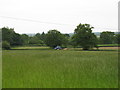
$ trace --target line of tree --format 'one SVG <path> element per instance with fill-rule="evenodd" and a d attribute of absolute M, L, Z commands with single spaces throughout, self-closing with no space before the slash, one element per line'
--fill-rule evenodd
<path fill-rule="evenodd" d="M 98 48 L 98 44 L 118 44 L 116 43 L 120 44 L 120 34 L 115 34 L 114 32 L 106 31 L 100 33 L 100 37 L 97 37 L 93 32 L 92 34 L 92 29 L 95 28 L 89 25 L 91 24 L 79 24 L 74 31 L 74 35 L 70 36 L 69 34 L 63 34 L 61 33 L 57 30 L 50 30 L 46 33 L 44 33 L 44 32 L 40 34 L 41 33 L 37 33 L 33 36 L 29 36 L 26 34 L 20 34 L 15 32 L 13 28 L 4 27 L 0 29 L 0 33 L 2 30 L 2 48 L 5 49 L 10 49 L 11 47 L 18 46 L 48 46 L 52 48 L 57 47 L 55 46 L 60 46 L 65 47 L 70 46 L 70 45 L 74 47 L 82 47 L 84 51 L 85 50 L 88 50 L 93 48 L 94 47 Z"/>

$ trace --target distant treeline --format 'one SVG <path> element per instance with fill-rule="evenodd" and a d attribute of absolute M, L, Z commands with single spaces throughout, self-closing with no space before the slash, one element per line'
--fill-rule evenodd
<path fill-rule="evenodd" d="M 63 34 L 59 32 L 61 31 L 55 30 L 50 30 L 46 33 L 42 32 L 44 33 L 37 33 L 33 36 L 30 36 L 26 34 L 20 34 L 15 32 L 14 29 L 15 28 L 11 28 L 5 27 L 1 28 L 0 31 L 2 31 L 2 48 L 5 49 L 10 49 L 11 47 L 18 46 L 49 46 L 53 48 L 57 46 L 66 47 L 70 46 L 73 47 L 77 47 L 81 46 L 82 48 L 86 50 L 91 48 L 95 47 L 99 48 L 97 46 L 97 44 L 120 44 L 120 34 L 116 34 L 115 32 L 105 31 L 100 33 L 100 37 L 98 37 L 93 33 L 92 32 L 93 27 L 92 27 L 88 24 L 79 24 L 75 30 L 74 29 L 74 34 L 72 36 L 69 34 Z"/>

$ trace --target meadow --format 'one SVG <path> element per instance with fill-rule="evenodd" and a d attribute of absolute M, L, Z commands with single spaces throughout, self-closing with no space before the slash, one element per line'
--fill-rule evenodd
<path fill-rule="evenodd" d="M 2 87 L 2 51 L 0 47 L 0 90 Z"/>
<path fill-rule="evenodd" d="M 3 62 L 2 60 L 3 66 L 3 88 L 117 88 L 118 86 L 118 54 L 117 50 L 111 50 L 91 51 L 84 51 L 75 49 L 61 50 L 53 50 L 46 47 L 44 48 L 40 48 L 36 47 L 32 48 L 28 47 L 24 48 L 25 47 L 21 47 L 13 50 L 3 50 Z"/>

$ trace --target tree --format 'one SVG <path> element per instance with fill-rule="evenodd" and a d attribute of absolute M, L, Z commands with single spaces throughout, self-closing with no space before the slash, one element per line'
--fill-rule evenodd
<path fill-rule="evenodd" d="M 22 39 L 20 34 L 16 33 L 14 33 L 12 38 L 13 42 L 11 45 L 14 46 L 22 45 Z"/>
<path fill-rule="evenodd" d="M 43 44 L 45 44 L 45 41 L 46 35 L 43 31 L 40 37 L 41 41 L 42 39 Z"/>
<path fill-rule="evenodd" d="M 63 44 L 62 43 L 63 47 L 67 47 L 69 43 L 70 35 L 68 34 L 62 34 L 63 36 L 63 42 L 62 40 Z"/>
<path fill-rule="evenodd" d="M 45 44 L 45 33 L 43 32 L 42 34 L 38 33 L 35 35 L 39 40 L 41 45 L 44 46 Z"/>
<path fill-rule="evenodd" d="M 120 34 L 116 34 L 115 37 L 116 40 L 114 41 L 119 44 L 120 44 Z"/>
<path fill-rule="evenodd" d="M 30 37 L 29 44 L 42 44 L 43 43 L 38 37 L 34 36 L 32 37 Z"/>
<path fill-rule="evenodd" d="M 2 41 L 6 41 L 10 43 L 11 44 L 13 44 L 13 34 L 15 33 L 13 28 L 3 27 L 2 29 L 1 27 L 2 35 Z"/>
<path fill-rule="evenodd" d="M 75 38 L 75 35 L 74 35 L 70 38 L 69 43 L 70 46 L 71 44 L 74 48 L 78 46 Z"/>
<path fill-rule="evenodd" d="M 97 47 L 97 38 L 95 34 L 93 33 L 92 32 L 93 27 L 92 27 L 88 24 L 79 24 L 75 30 L 74 32 L 73 41 L 75 44 L 76 46 L 76 44 L 81 46 L 83 49 L 84 50 L 88 50 L 94 48 L 92 47 Z"/>
<path fill-rule="evenodd" d="M 20 34 L 16 33 L 15 32 L 13 28 L 4 27 L 1 29 L 2 33 L 2 41 L 8 41 L 6 42 L 10 43 L 11 46 L 22 45 L 21 37 Z"/>
<path fill-rule="evenodd" d="M 114 32 L 109 31 L 105 31 L 101 33 L 100 36 L 100 42 L 103 44 L 113 44 L 115 39 L 114 34 L 115 36 Z"/>
<path fill-rule="evenodd" d="M 1 43 L 2 41 L 2 30 L 0 28 L 0 44 L 3 44 Z"/>
<path fill-rule="evenodd" d="M 40 39 L 41 37 L 40 33 L 35 34 L 36 37 Z"/>
<path fill-rule="evenodd" d="M 22 34 L 21 37 L 22 41 L 22 45 L 28 45 L 29 43 L 29 36 L 26 34 Z"/>
<path fill-rule="evenodd" d="M 55 30 L 52 30 L 48 31 L 48 33 L 46 35 L 45 41 L 46 45 L 52 47 L 53 48 L 57 46 L 61 46 L 64 42 L 64 38 L 65 40 L 63 33 L 62 35 L 59 31 Z"/>

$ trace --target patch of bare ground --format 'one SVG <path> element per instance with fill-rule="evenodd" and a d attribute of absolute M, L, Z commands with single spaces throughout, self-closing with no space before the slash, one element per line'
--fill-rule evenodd
<path fill-rule="evenodd" d="M 120 47 L 99 47 L 99 49 L 110 49 L 115 50 L 120 49 Z"/>
<path fill-rule="evenodd" d="M 64 48 L 63 50 L 68 50 L 68 48 Z"/>

